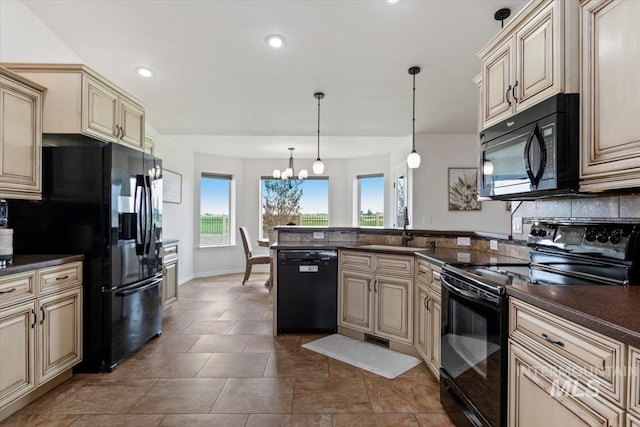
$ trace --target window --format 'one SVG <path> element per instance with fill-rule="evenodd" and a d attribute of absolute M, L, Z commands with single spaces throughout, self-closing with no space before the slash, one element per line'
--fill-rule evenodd
<path fill-rule="evenodd" d="M 208 174 L 204 173 L 201 175 L 200 190 L 200 246 L 212 246 L 227 245 L 231 244 L 231 192 L 232 176 Z"/>
<path fill-rule="evenodd" d="M 358 213 L 358 225 L 365 227 L 384 227 L 384 175 L 368 175 L 366 176 L 358 176 Z"/>
<path fill-rule="evenodd" d="M 329 226 L 329 178 L 309 178 L 302 181 L 293 179 L 287 180 L 269 178 L 263 177 L 261 181 L 261 238 L 267 238 L 270 230 L 279 225 Z"/>

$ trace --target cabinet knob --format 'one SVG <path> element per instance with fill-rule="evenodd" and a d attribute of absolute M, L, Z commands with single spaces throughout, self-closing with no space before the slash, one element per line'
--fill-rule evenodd
<path fill-rule="evenodd" d="M 507 89 L 505 94 L 505 98 L 509 106 L 513 105 L 512 104 L 511 99 L 510 101 L 509 96 L 511 92 L 512 87 L 510 84 Z"/>
<path fill-rule="evenodd" d="M 515 102 L 518 103 L 519 101 L 517 97 L 516 96 L 516 87 L 517 87 L 519 83 L 517 80 L 512 89 L 512 96 Z"/>

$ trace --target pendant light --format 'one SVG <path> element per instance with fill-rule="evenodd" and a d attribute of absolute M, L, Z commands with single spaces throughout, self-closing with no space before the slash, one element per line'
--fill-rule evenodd
<path fill-rule="evenodd" d="M 314 96 L 318 101 L 318 119 L 317 142 L 317 158 L 312 167 L 314 174 L 318 175 L 323 174 L 324 170 L 324 164 L 320 157 L 320 100 L 324 97 L 324 93 L 320 92 L 315 92 Z"/>
<path fill-rule="evenodd" d="M 287 149 L 290 151 L 290 155 L 289 159 L 288 166 L 283 172 L 278 169 L 274 169 L 273 173 L 272 175 L 274 179 L 278 179 L 286 180 L 294 177 L 295 172 L 294 170 L 294 166 L 293 151 L 296 149 L 291 147 Z M 298 174 L 298 179 L 303 180 L 308 177 L 308 173 L 306 169 L 302 169 Z"/>
<path fill-rule="evenodd" d="M 413 125 L 412 136 L 412 145 L 413 149 L 407 158 L 407 163 L 409 168 L 414 169 L 419 167 L 421 160 L 420 156 L 417 152 L 415 146 L 415 75 L 419 73 L 421 69 L 417 66 L 413 66 L 408 69 L 408 73 L 413 76 L 413 117 L 412 121 Z"/>

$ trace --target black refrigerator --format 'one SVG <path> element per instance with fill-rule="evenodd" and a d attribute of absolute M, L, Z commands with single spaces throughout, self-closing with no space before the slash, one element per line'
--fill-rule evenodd
<path fill-rule="evenodd" d="M 80 135 L 58 135 L 44 134 L 43 138 L 42 161 L 43 196 L 41 201 L 11 200 L 9 206 L 9 222 L 14 231 L 14 254 L 83 254 L 83 362 L 74 369 L 79 372 L 110 372 L 117 366 L 118 362 L 136 351 L 150 339 L 161 334 L 162 320 L 162 169 L 161 160 L 137 150 L 117 144 L 108 144 Z"/>

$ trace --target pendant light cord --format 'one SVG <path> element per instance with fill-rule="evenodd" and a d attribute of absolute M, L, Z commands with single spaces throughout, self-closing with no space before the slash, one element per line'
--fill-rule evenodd
<path fill-rule="evenodd" d="M 321 97 L 319 95 L 318 98 L 318 111 L 317 118 L 318 116 L 317 140 L 317 160 L 320 160 L 320 151 L 319 153 L 320 145 L 320 101 Z"/>
<path fill-rule="evenodd" d="M 413 152 L 415 152 L 415 101 L 415 79 L 416 74 L 413 74 L 413 100 L 412 131 L 412 144 Z"/>

